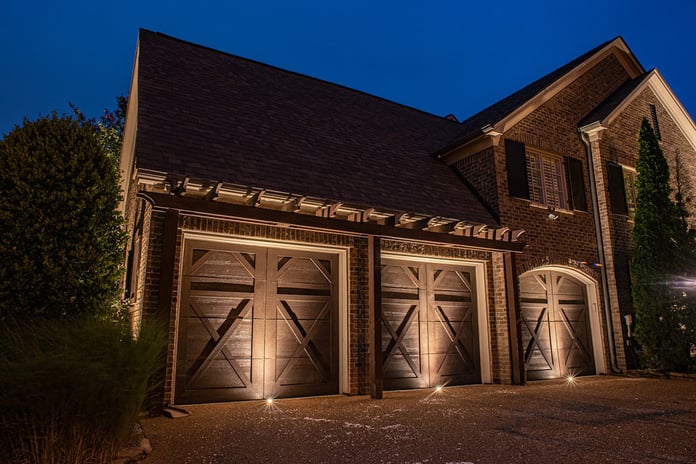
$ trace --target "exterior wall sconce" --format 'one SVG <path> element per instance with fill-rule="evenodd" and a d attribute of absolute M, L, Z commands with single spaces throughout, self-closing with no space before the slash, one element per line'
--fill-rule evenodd
<path fill-rule="evenodd" d="M 558 220 L 560 216 L 555 212 L 555 208 L 551 207 L 549 207 L 548 210 L 546 217 L 548 221 L 554 221 Z"/>

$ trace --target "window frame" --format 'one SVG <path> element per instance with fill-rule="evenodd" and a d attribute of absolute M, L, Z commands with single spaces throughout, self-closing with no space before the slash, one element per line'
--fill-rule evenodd
<path fill-rule="evenodd" d="M 533 204 L 565 211 L 572 211 L 567 174 L 567 167 L 563 156 L 533 147 L 526 146 L 525 151 L 527 170 L 527 180 L 529 187 L 529 200 Z"/>
<path fill-rule="evenodd" d="M 619 165 L 621 166 L 624 179 L 624 193 L 626 197 L 626 202 L 629 219 L 633 220 L 635 216 L 637 194 L 635 185 L 637 178 L 637 170 L 631 166 Z M 630 187 L 628 181 L 630 179 Z"/>

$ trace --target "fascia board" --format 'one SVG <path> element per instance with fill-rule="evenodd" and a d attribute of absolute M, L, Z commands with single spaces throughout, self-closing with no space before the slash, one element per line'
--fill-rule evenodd
<path fill-rule="evenodd" d="M 125 215 L 125 209 L 128 202 L 128 196 L 134 167 L 135 145 L 138 117 L 138 71 L 140 48 L 140 39 L 138 39 L 128 99 L 125 125 L 123 131 L 123 137 L 119 164 L 120 184 L 122 195 L 122 199 L 119 204 L 118 211 Z"/>
<path fill-rule="evenodd" d="M 588 70 L 611 54 L 613 54 L 617 57 L 632 79 L 640 76 L 645 72 L 642 66 L 636 59 L 622 38 L 619 37 L 609 43 L 596 53 L 565 74 L 543 90 L 537 94 L 520 107 L 495 124 L 494 127 L 496 131 L 503 133 L 555 96 L 562 90 Z"/>

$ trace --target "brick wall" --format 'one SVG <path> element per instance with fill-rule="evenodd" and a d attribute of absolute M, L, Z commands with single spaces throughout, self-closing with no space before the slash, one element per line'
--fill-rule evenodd
<path fill-rule="evenodd" d="M 498 185 L 496 161 L 493 155 L 493 147 L 457 161 L 453 166 L 478 192 L 491 208 L 494 212 L 499 212 L 498 195 Z"/>
<path fill-rule="evenodd" d="M 613 55 L 609 55 L 505 132 L 499 144 L 492 149 L 496 173 L 494 180 L 498 190 L 497 202 L 501 224 L 514 229 L 524 229 L 527 233 L 520 238 L 529 245 L 523 254 L 517 258 L 517 275 L 546 264 L 561 265 L 574 269 L 594 279 L 601 294 L 598 271 L 585 263 L 595 263 L 599 261 L 596 243 L 589 182 L 586 149 L 578 134 L 578 123 L 597 106 L 629 79 L 629 75 Z M 527 200 L 510 197 L 508 193 L 507 176 L 505 161 L 505 137 L 558 155 L 576 158 L 582 162 L 588 211 L 555 211 L 560 217 L 556 220 L 548 220 L 548 208 L 533 204 Z M 470 172 L 481 171 L 480 166 L 473 169 L 472 165 L 484 164 L 478 159 L 485 154 L 474 155 L 471 162 L 462 159 L 457 165 Z M 620 338 L 617 343 L 619 349 L 622 342 Z M 493 198 L 492 194 L 486 194 L 486 198 Z M 489 177 L 485 182 L 494 183 Z M 604 347 L 608 346 L 605 338 Z M 604 331 L 600 336 L 605 337 Z"/>
<path fill-rule="evenodd" d="M 642 120 L 646 118 L 652 124 L 650 105 L 655 105 L 661 137 L 661 146 L 671 170 L 671 183 L 674 191 L 676 187 L 675 164 L 678 156 L 682 167 L 683 175 L 682 179 L 690 215 L 689 221 L 692 227 L 696 224 L 696 209 L 692 200 L 696 180 L 693 173 L 696 172 L 696 152 L 665 108 L 650 88 L 646 88 L 618 115 L 607 130 L 603 131 L 599 144 L 599 149 L 603 163 L 611 162 L 635 169 L 638 157 L 638 139 Z M 617 291 L 617 302 L 621 315 L 633 313 L 630 279 L 629 262 L 632 252 L 632 234 L 633 222 L 628 216 L 618 214 L 610 214 L 613 244 L 615 252 L 615 276 Z M 607 208 L 611 212 L 611 203 Z M 625 336 L 625 326 L 622 332 Z"/>
<path fill-rule="evenodd" d="M 179 291 L 178 280 L 183 232 L 198 232 L 213 233 L 236 238 L 249 238 L 312 245 L 330 245 L 348 248 L 349 259 L 349 381 L 351 394 L 369 394 L 369 363 L 368 365 L 372 329 L 369 325 L 368 302 L 368 267 L 367 238 L 363 237 L 247 223 L 237 221 L 180 214 L 177 235 L 176 263 L 173 270 L 174 282 L 169 316 L 167 361 L 162 373 L 162 387 L 150 398 L 153 405 L 171 403 L 173 398 L 173 373 L 175 368 L 176 354 L 177 308 Z M 495 382 L 510 383 L 511 375 L 510 367 L 507 310 L 505 302 L 504 276 L 501 257 L 492 261 L 490 252 L 453 247 L 388 240 L 382 240 L 382 252 L 395 252 L 437 258 L 481 261 L 486 262 L 487 275 L 485 276 L 489 299 L 488 311 Z M 139 291 L 142 295 L 138 303 L 144 319 L 156 319 L 159 306 L 160 273 L 165 213 L 147 206 L 149 215 L 145 230 L 142 286 Z"/>

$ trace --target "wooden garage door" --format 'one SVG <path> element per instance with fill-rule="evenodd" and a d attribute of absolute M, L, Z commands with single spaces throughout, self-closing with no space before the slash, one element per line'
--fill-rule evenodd
<path fill-rule="evenodd" d="M 474 269 L 464 266 L 393 259 L 384 259 L 382 263 L 382 337 L 384 389 L 424 388 L 429 386 L 480 383 L 480 371 L 476 311 L 474 291 Z"/>
<path fill-rule="evenodd" d="M 176 403 L 228 401 L 261 398 L 332 394 L 338 392 L 337 258 L 335 254 L 189 240 L 184 251 L 178 341 L 175 399 Z"/>
<path fill-rule="evenodd" d="M 552 271 L 540 271 L 527 274 L 520 278 L 520 306 L 522 322 L 522 339 L 527 379 L 533 380 L 557 378 L 568 374 L 585 375 L 595 373 L 590 329 L 588 308 L 585 285 L 570 276 Z"/>

